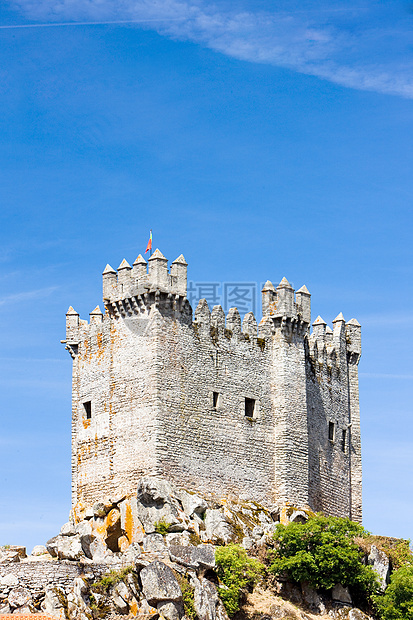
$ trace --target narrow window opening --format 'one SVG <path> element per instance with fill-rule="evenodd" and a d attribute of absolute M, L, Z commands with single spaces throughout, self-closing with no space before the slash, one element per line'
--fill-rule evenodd
<path fill-rule="evenodd" d="M 219 397 L 219 393 L 217 392 L 213 392 L 213 397 L 212 399 L 213 403 L 213 407 L 215 410 L 218 406 Z"/>
<path fill-rule="evenodd" d="M 342 433 L 342 438 L 341 447 L 343 452 L 347 451 L 346 450 L 346 430 L 343 430 Z"/>
<path fill-rule="evenodd" d="M 335 426 L 334 422 L 329 422 L 328 435 L 328 437 L 330 441 L 334 441 L 335 427 Z"/>
<path fill-rule="evenodd" d="M 254 416 L 255 408 L 255 399 L 245 398 L 245 416 L 251 418 L 255 417 Z"/>
<path fill-rule="evenodd" d="M 92 415 L 92 412 L 91 401 L 88 401 L 83 403 L 84 411 L 85 411 L 86 419 L 91 419 Z"/>

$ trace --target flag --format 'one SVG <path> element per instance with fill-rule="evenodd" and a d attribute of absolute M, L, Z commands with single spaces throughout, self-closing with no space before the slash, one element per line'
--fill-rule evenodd
<path fill-rule="evenodd" d="M 145 254 L 150 250 L 152 250 L 152 230 L 150 230 L 150 234 L 149 239 L 145 252 Z"/>

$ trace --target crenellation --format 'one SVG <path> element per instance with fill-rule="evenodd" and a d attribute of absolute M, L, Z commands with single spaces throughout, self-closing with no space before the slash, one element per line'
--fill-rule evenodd
<path fill-rule="evenodd" d="M 230 330 L 234 336 L 239 337 L 241 333 L 241 318 L 238 309 L 235 307 L 229 309 L 226 319 L 226 329 Z"/>
<path fill-rule="evenodd" d="M 242 323 L 242 331 L 243 335 L 248 337 L 250 339 L 257 337 L 257 322 L 253 313 L 254 312 L 247 312 L 244 316 Z"/>
<path fill-rule="evenodd" d="M 291 318 L 296 316 L 296 309 L 294 299 L 294 290 L 291 286 L 287 279 L 283 277 L 276 290 L 277 297 L 276 306 L 274 314 L 276 316 L 286 317 Z"/>
<path fill-rule="evenodd" d="M 91 504 L 98 498 L 115 492 L 132 494 L 140 475 L 158 475 L 213 496 L 246 497 L 281 506 L 288 504 L 361 520 L 361 456 L 357 366 L 361 352 L 360 326 L 354 318 L 346 324 L 341 313 L 333 322 L 333 331 L 320 316 L 314 321 L 311 335 L 311 296 L 305 285 L 296 292 L 284 277 L 276 289 L 268 279 L 262 290 L 263 316 L 258 323 L 252 311 L 241 318 L 238 308 L 230 308 L 226 317 L 221 305 L 210 309 L 206 300 L 201 298 L 194 313 L 186 296 L 187 264 L 182 254 L 168 267 L 168 260 L 157 249 L 147 262 L 140 254 L 131 267 L 124 258 L 116 273 L 108 264 L 103 274 L 104 315 L 98 305 L 90 314 L 90 323 L 81 319 L 71 306 L 66 316 L 66 345 L 73 359 L 72 475 L 73 503 Z"/>

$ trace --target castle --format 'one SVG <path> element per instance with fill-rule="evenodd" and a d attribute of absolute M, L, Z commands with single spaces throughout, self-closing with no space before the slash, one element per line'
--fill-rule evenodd
<path fill-rule="evenodd" d="M 187 294 L 187 264 L 182 254 L 168 267 L 168 260 L 157 249 L 147 262 L 140 254 L 131 267 L 124 259 L 116 272 L 108 264 L 103 273 L 103 298 L 105 314 L 97 306 L 87 323 L 70 307 L 66 319 L 66 346 L 73 359 L 72 463 L 72 503 L 90 505 L 102 496 L 134 495 L 138 479 L 143 475 L 161 476 L 185 487 L 217 497 L 251 498 L 264 504 L 291 505 L 362 521 L 361 486 L 362 482 L 358 380 L 358 364 L 361 353 L 361 328 L 355 318 L 346 323 L 341 312 L 333 322 L 333 330 L 318 316 L 310 335 L 311 297 L 305 285 L 295 292 L 284 277 L 276 288 L 268 280 L 262 291 L 263 319 L 258 323 L 250 311 L 242 321 L 237 308 L 231 308 L 226 317 L 220 305 L 210 310 L 205 299 L 201 299 L 193 315 Z"/>

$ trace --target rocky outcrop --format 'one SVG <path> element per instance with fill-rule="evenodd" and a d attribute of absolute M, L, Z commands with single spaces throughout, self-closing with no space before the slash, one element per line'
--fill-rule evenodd
<path fill-rule="evenodd" d="M 257 554 L 265 552 L 265 546 L 271 544 L 273 531 L 279 518 L 279 511 L 273 507 L 265 507 L 249 501 L 221 503 L 186 491 L 165 480 L 152 477 L 140 479 L 136 499 L 122 496 L 101 500 L 89 507 L 77 507 L 72 511 L 71 518 L 45 546 L 36 546 L 28 557 L 23 547 L 0 548 L 0 613 L 43 613 L 61 620 L 95 620 L 118 615 L 165 620 L 182 620 L 185 614 L 186 596 L 190 593 L 192 609 L 198 620 L 227 620 L 227 614 L 218 593 L 220 588 L 215 570 L 215 546 L 236 542 Z M 306 583 L 299 586 L 286 582 L 272 583 L 270 606 L 258 616 L 255 612 L 250 616 L 260 620 L 285 617 L 310 619 L 314 613 L 321 618 L 330 604 L 330 612 L 324 617 L 351 620 L 361 620 L 368 617 L 352 609 L 348 591 L 339 584 L 333 590 L 329 603 Z M 277 614 L 283 613 L 272 599 L 275 588 L 282 597 L 307 609 L 299 616 Z M 373 545 L 368 559 L 384 582 L 387 578 L 385 559 Z"/>

